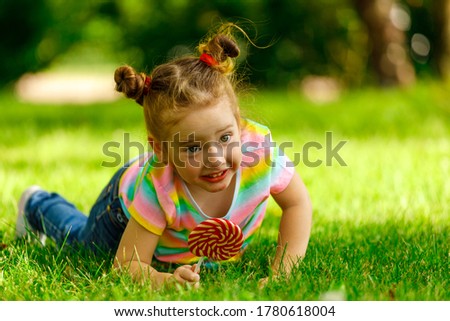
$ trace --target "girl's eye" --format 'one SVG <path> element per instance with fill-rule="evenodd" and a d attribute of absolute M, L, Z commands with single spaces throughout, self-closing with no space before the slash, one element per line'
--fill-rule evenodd
<path fill-rule="evenodd" d="M 195 153 L 201 150 L 201 147 L 197 146 L 190 146 L 192 147 L 188 147 L 187 150 L 190 153 Z"/>
<path fill-rule="evenodd" d="M 229 142 L 231 138 L 231 135 L 230 134 L 226 134 L 222 136 L 221 135 L 220 141 L 224 143 Z"/>

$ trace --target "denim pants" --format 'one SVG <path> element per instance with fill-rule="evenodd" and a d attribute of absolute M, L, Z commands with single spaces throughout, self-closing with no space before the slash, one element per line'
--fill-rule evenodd
<path fill-rule="evenodd" d="M 122 174 L 127 167 L 125 166 L 118 170 L 107 185 L 102 191 L 90 211 L 89 217 L 80 211 L 72 204 L 56 193 L 51 193 L 44 191 L 39 191 L 34 193 L 27 203 L 25 209 L 25 215 L 31 227 L 53 239 L 59 247 L 63 244 L 74 245 L 80 245 L 96 252 L 99 250 L 115 254 L 122 235 L 127 224 L 128 220 L 123 211 L 121 203 L 118 194 L 119 182 Z"/>

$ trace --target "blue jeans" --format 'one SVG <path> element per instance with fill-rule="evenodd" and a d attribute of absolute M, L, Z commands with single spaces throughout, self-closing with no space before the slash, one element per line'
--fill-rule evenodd
<path fill-rule="evenodd" d="M 102 191 L 90 211 L 89 217 L 82 213 L 72 204 L 56 193 L 51 193 L 44 191 L 39 191 L 33 194 L 27 203 L 25 209 L 25 215 L 31 227 L 53 239 L 60 246 L 65 243 L 71 245 L 80 245 L 97 252 L 98 250 L 115 253 L 128 220 L 123 211 L 121 203 L 118 194 L 118 187 L 121 176 L 127 167 L 125 166 L 118 170 L 107 185 Z"/>

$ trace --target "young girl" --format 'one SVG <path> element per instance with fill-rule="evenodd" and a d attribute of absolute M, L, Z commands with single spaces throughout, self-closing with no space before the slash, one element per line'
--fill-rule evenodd
<path fill-rule="evenodd" d="M 94 250 L 100 249 L 115 252 L 114 267 L 127 271 L 138 281 L 149 279 L 154 287 L 159 287 L 170 280 L 198 286 L 200 277 L 193 269 L 198 259 L 188 250 L 188 234 L 205 219 L 216 217 L 224 218 L 240 226 L 244 236 L 243 251 L 261 225 L 270 194 L 282 210 L 277 249 L 271 267 L 275 276 L 289 272 L 306 253 L 311 227 L 311 205 L 306 188 L 287 157 L 281 154 L 272 141 L 268 128 L 250 120 L 241 118 L 235 89 L 234 62 L 240 51 L 230 32 L 232 27 L 228 25 L 199 46 L 200 56 L 180 58 L 156 67 L 149 75 L 138 73 L 128 65 L 118 68 L 115 73 L 116 90 L 143 106 L 148 136 L 153 152 L 141 156 L 120 168 L 101 193 L 87 217 L 59 195 L 33 186 L 25 191 L 20 199 L 16 234 L 23 237 L 27 229 L 51 237 L 58 244 L 80 244 Z M 152 265 L 153 260 L 181 264 L 172 274 L 156 270 Z"/>

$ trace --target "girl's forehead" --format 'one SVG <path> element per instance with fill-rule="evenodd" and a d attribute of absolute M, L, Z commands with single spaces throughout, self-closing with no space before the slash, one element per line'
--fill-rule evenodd
<path fill-rule="evenodd" d="M 199 108 L 194 111 L 187 111 L 180 115 L 179 120 L 173 125 L 171 127 L 168 134 L 171 139 L 176 138 L 183 140 L 201 139 L 210 137 L 214 137 L 228 130 L 235 130 L 238 126 L 237 121 L 232 109 L 229 105 L 228 101 L 224 100 L 220 100 L 216 103 L 202 108 Z"/>

